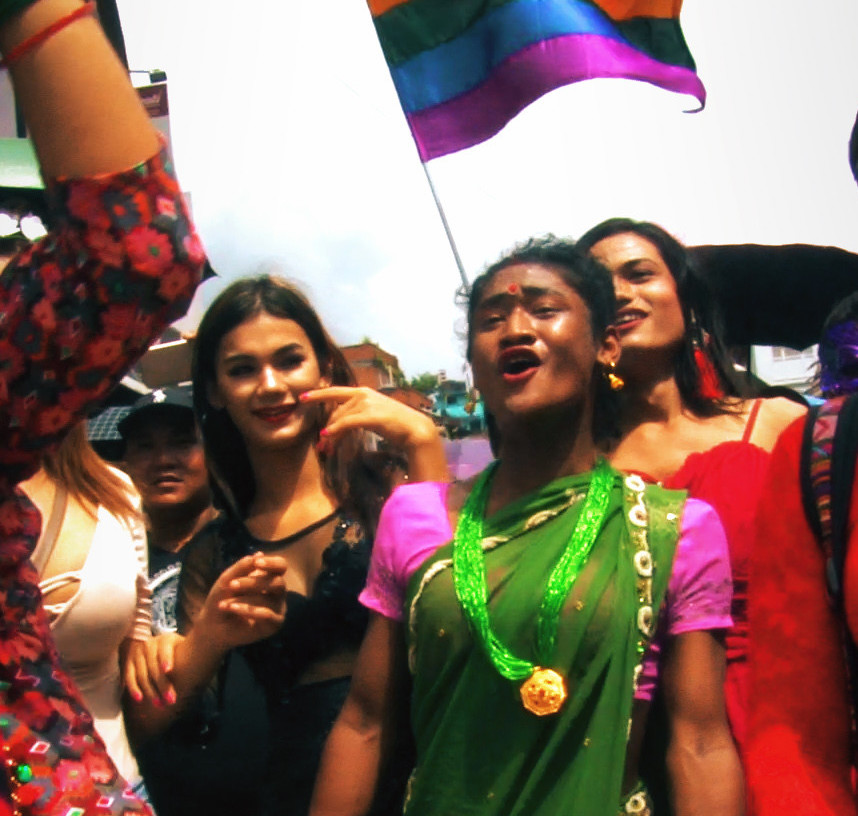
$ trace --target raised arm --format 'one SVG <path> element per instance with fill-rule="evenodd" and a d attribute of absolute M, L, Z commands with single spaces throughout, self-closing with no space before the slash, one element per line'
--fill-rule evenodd
<path fill-rule="evenodd" d="M 36 574 L 26 560 L 39 534 L 39 515 L 13 487 L 37 468 L 40 458 L 95 403 L 100 400 L 166 324 L 184 311 L 201 273 L 204 256 L 193 233 L 175 179 L 156 157 L 158 139 L 98 24 L 85 14 L 74 14 L 83 5 L 75 0 L 39 0 L 4 4 L 0 10 L 0 50 L 7 59 L 31 38 L 64 20 L 68 23 L 20 56 L 11 69 L 13 82 L 47 179 L 68 178 L 49 184 L 58 222 L 48 238 L 13 258 L 0 275 L 0 559 L 3 565 L 0 594 L 4 625 L 0 641 L 0 740 L 6 760 L 0 787 L 0 811 L 14 799 L 30 813 L 94 808 L 100 798 L 121 802 L 130 813 L 145 812 L 142 804 L 128 795 L 94 730 L 76 689 L 60 665 L 39 600 Z M 126 201 L 135 202 L 132 220 Z M 74 768 L 73 780 L 62 768 Z"/>
<path fill-rule="evenodd" d="M 367 430 L 376 433 L 406 454 L 408 465 L 408 477 L 410 481 L 449 481 L 446 458 L 440 435 L 430 417 L 371 388 L 342 386 L 319 389 L 301 394 L 302 401 L 333 406 L 327 424 L 322 433 L 323 444 L 335 445 L 339 436 L 350 430 Z"/>
<path fill-rule="evenodd" d="M 22 108 L 45 178 L 84 177 L 124 170 L 149 158 L 158 151 L 158 138 L 117 56 L 101 32 L 99 23 L 91 14 L 62 29 L 16 61 L 10 68 L 16 96 Z M 38 0 L 0 28 L 0 50 L 5 56 L 18 45 L 83 5 L 79 0 Z"/>
<path fill-rule="evenodd" d="M 165 326 L 184 312 L 201 274 L 204 256 L 167 158 L 158 156 L 159 140 L 122 67 L 92 14 L 81 14 L 15 60 L 11 68 L 16 97 L 21 103 L 47 183 L 55 224 L 47 238 L 14 257 L 0 275 L 0 347 L 4 363 L 0 370 L 0 463 L 11 465 L 13 480 L 25 477 L 43 451 L 102 399 Z M 0 52 L 15 55 L 23 43 L 84 7 L 80 0 L 39 0 L 0 25 Z"/>

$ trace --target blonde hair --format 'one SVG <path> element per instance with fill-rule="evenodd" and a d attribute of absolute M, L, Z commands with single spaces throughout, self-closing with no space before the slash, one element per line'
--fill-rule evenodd
<path fill-rule="evenodd" d="M 43 459 L 45 473 L 54 481 L 64 486 L 73 497 L 96 508 L 100 505 L 116 516 L 134 515 L 138 513 L 133 500 L 133 489 L 120 473 L 108 465 L 94 450 L 87 439 L 85 422 L 81 422 L 69 432 L 57 450 Z"/>

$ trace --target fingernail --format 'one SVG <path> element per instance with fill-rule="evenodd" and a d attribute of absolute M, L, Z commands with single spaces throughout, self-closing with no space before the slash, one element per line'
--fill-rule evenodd
<path fill-rule="evenodd" d="M 177 699 L 175 691 L 169 690 L 165 696 L 167 704 L 171 705 L 175 704 Z"/>
<path fill-rule="evenodd" d="M 143 700 L 143 696 L 141 692 L 137 691 L 133 691 L 135 692 L 131 692 L 131 696 L 134 701 L 139 703 Z"/>
<path fill-rule="evenodd" d="M 172 667 L 170 663 L 170 662 L 166 661 L 166 660 L 162 662 L 162 670 L 166 673 L 170 672 Z"/>
<path fill-rule="evenodd" d="M 329 431 L 327 428 L 323 428 L 320 432 L 320 436 L 322 437 L 326 437 L 329 435 Z"/>
<path fill-rule="evenodd" d="M 305 401 L 307 400 L 309 396 L 307 392 L 304 392 L 299 395 L 299 400 L 301 401 Z"/>

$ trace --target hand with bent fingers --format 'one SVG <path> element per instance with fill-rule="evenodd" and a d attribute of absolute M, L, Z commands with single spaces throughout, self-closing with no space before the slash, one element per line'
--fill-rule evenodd
<path fill-rule="evenodd" d="M 286 590 L 285 575 L 287 568 L 286 560 L 279 556 L 265 556 L 261 552 L 242 558 L 223 572 L 212 587 L 193 627 L 210 645 L 225 654 L 230 649 L 266 638 L 276 633 L 284 621 L 286 612 Z"/>
<path fill-rule="evenodd" d="M 334 386 L 305 392 L 299 397 L 303 404 L 326 404 L 334 406 L 327 423 L 321 434 L 322 445 L 330 450 L 339 438 L 347 431 L 363 429 L 377 433 L 394 446 L 403 450 L 409 460 L 409 478 L 413 481 L 433 480 L 444 481 L 449 479 L 440 435 L 431 418 L 427 415 L 373 389 L 365 387 Z"/>
<path fill-rule="evenodd" d="M 183 638 L 176 632 L 167 632 L 144 641 L 132 641 L 128 647 L 125 668 L 125 687 L 131 699 L 138 703 L 146 699 L 158 706 L 162 704 L 173 705 L 177 700 L 175 688 L 169 676 L 174 666 L 174 655 L 176 647 Z"/>

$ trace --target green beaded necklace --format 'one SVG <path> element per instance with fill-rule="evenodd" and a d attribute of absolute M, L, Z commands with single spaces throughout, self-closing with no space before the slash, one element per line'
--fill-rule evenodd
<path fill-rule="evenodd" d="M 521 689 L 523 706 L 537 715 L 554 713 L 560 709 L 567 695 L 564 679 L 558 672 L 541 667 L 551 664 L 555 648 L 560 611 L 568 594 L 586 562 L 604 522 L 615 473 L 602 458 L 596 465 L 582 510 L 566 548 L 548 578 L 537 621 L 537 655 L 540 665 L 513 655 L 492 630 L 487 607 L 488 594 L 484 553 L 481 544 L 483 537 L 483 523 L 490 485 L 495 467 L 488 468 L 478 480 L 461 511 L 453 540 L 453 578 L 456 594 L 471 627 L 497 671 L 505 678 L 512 681 L 526 680 Z"/>

